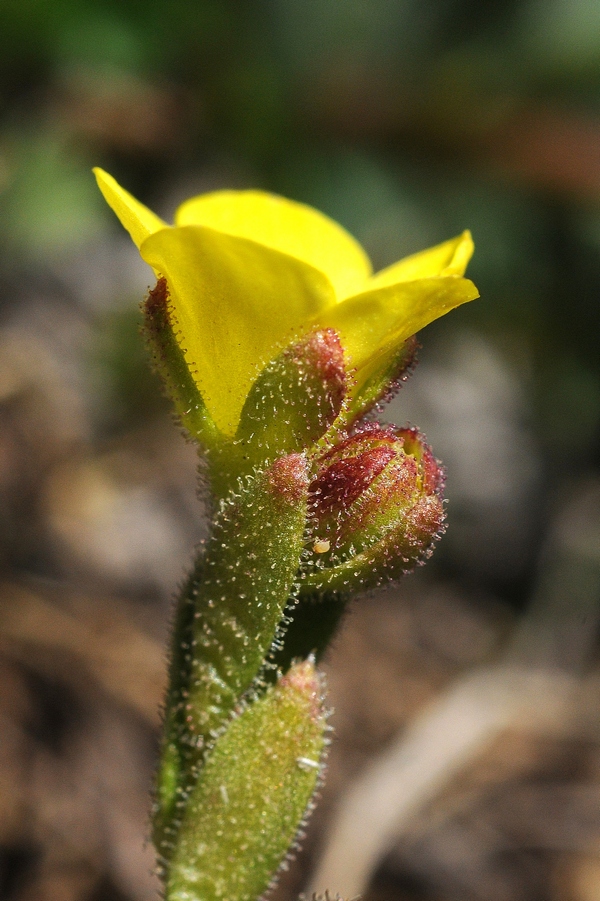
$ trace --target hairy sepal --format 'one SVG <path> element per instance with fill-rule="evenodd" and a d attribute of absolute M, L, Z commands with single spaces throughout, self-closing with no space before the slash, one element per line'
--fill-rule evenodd
<path fill-rule="evenodd" d="M 209 457 L 209 472 L 213 490 L 222 494 L 227 490 L 228 478 L 244 476 L 254 468 L 266 466 L 281 455 L 308 451 L 325 435 L 339 415 L 346 395 L 346 376 L 343 350 L 335 330 L 327 329 L 313 332 L 283 351 L 262 370 L 251 388 L 244 404 L 235 438 L 217 447 Z"/>
<path fill-rule="evenodd" d="M 143 321 L 142 331 L 152 358 L 154 368 L 162 380 L 166 392 L 173 403 L 176 414 L 182 425 L 192 439 L 208 447 L 219 441 L 218 432 L 207 410 L 184 355 L 184 350 L 181 345 L 177 321 L 171 305 L 166 278 L 160 277 L 156 285 L 149 293 L 142 305 Z"/>
<path fill-rule="evenodd" d="M 356 374 L 356 383 L 349 397 L 345 416 L 347 427 L 351 427 L 374 409 L 382 406 L 392 398 L 411 374 L 416 364 L 419 345 L 416 336 L 412 336 L 398 348 L 393 346 L 384 351 Z"/>
<path fill-rule="evenodd" d="M 244 406 L 236 435 L 237 443 L 246 449 L 250 459 L 257 464 L 286 453 L 300 452 L 312 446 L 322 437 L 339 414 L 345 396 L 346 380 L 342 347 L 335 331 L 329 329 L 312 333 L 283 352 L 262 371 L 249 393 Z"/>

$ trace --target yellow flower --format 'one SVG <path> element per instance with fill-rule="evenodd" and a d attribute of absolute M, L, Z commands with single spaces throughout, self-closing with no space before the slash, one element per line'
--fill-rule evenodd
<path fill-rule="evenodd" d="M 337 223 L 310 207 L 259 191 L 219 191 L 190 199 L 177 210 L 174 227 L 168 225 L 138 201 L 102 170 L 94 169 L 101 192 L 138 247 L 143 260 L 167 280 L 178 339 L 214 424 L 227 436 L 234 436 L 247 393 L 261 369 L 285 347 L 315 328 L 333 328 L 339 333 L 354 382 L 353 393 L 389 364 L 407 338 L 444 313 L 479 296 L 474 284 L 463 276 L 474 247 L 469 232 L 403 260 L 374 275 L 369 259 L 359 243 Z"/>

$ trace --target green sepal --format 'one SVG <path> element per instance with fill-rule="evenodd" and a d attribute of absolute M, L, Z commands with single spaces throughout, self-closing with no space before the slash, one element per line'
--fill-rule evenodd
<path fill-rule="evenodd" d="M 383 402 L 395 393 L 403 382 L 407 380 L 414 367 L 419 346 L 415 335 L 403 343 L 400 348 L 393 346 L 385 350 L 360 370 L 360 382 L 351 394 L 345 414 L 346 425 L 350 426 L 371 411 L 378 404 Z"/>
<path fill-rule="evenodd" d="M 221 504 L 210 540 L 182 594 L 176 619 L 171 671 L 172 682 L 166 702 L 163 753 L 157 780 L 154 840 L 164 864 L 170 857 L 185 801 L 207 753 L 235 707 L 257 677 L 279 631 L 284 610 L 292 591 L 302 551 L 306 516 L 308 484 L 305 459 L 301 454 L 280 458 L 265 471 L 248 478 Z"/>
<path fill-rule="evenodd" d="M 143 333 L 152 357 L 154 368 L 161 378 L 166 391 L 174 405 L 176 414 L 182 425 L 193 439 L 208 447 L 220 443 L 222 439 L 207 411 L 201 395 L 191 373 L 177 338 L 175 322 L 169 299 L 167 283 L 164 278 L 159 278 L 155 287 L 151 290 L 142 305 L 142 311 L 144 316 Z"/>
<path fill-rule="evenodd" d="M 312 446 L 323 436 L 340 412 L 345 394 L 346 382 L 343 352 L 337 333 L 331 329 L 312 333 L 283 352 L 263 370 L 250 390 L 242 412 L 235 439 L 255 464 L 274 459 L 282 454 L 300 452 Z"/>
<path fill-rule="evenodd" d="M 320 775 L 327 728 L 319 681 L 311 660 L 292 667 L 290 672 L 234 718 L 217 742 L 188 798 L 168 876 L 165 895 L 168 901 L 254 901 L 266 891 L 287 854 L 309 809 Z"/>
<path fill-rule="evenodd" d="M 218 493 L 223 493 L 227 478 L 243 476 L 256 467 L 260 468 L 285 454 L 298 453 L 309 449 L 323 437 L 340 414 L 346 394 L 346 374 L 342 346 L 335 331 L 329 329 L 313 332 L 285 350 L 263 369 L 252 386 L 246 399 L 234 440 L 221 445 L 208 457 L 212 488 Z"/>

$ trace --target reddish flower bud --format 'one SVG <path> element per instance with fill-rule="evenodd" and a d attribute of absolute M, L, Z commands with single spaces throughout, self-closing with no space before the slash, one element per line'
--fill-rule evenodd
<path fill-rule="evenodd" d="M 336 589 L 357 584 L 376 584 L 409 568 L 423 557 L 442 528 L 444 516 L 442 502 L 443 476 L 441 468 L 420 434 L 414 429 L 394 430 L 371 424 L 345 440 L 321 457 L 309 491 L 309 506 L 312 524 L 309 555 L 304 571 L 305 584 L 308 590 Z"/>

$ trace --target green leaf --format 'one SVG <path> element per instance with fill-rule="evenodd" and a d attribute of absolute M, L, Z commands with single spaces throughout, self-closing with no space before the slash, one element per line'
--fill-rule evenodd
<path fill-rule="evenodd" d="M 188 800 L 166 886 L 166 898 L 170 901 L 255 901 L 271 884 L 274 874 L 284 860 L 307 812 L 318 782 L 326 739 L 326 719 L 322 705 L 319 681 L 311 660 L 293 667 L 289 673 L 232 721 L 215 746 Z"/>

